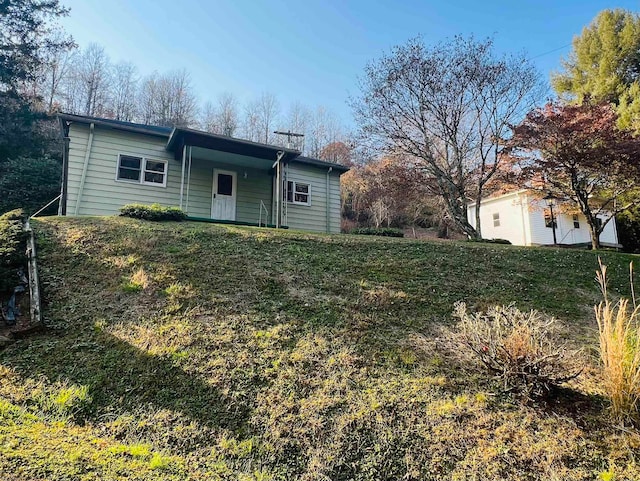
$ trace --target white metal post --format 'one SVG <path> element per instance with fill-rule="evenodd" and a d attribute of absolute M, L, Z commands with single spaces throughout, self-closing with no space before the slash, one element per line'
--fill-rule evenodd
<path fill-rule="evenodd" d="M 186 145 L 183 146 L 182 161 L 182 171 L 181 175 L 180 196 L 180 204 L 179 206 L 181 210 L 183 207 L 183 199 L 184 185 L 185 175 L 186 153 Z"/>

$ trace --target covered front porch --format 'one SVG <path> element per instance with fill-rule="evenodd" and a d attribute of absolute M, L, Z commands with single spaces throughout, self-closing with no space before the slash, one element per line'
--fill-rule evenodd
<path fill-rule="evenodd" d="M 167 148 L 173 151 L 176 159 L 181 165 L 179 206 L 194 220 L 282 228 L 286 228 L 286 203 L 281 200 L 287 198 L 281 189 L 286 188 L 285 175 L 288 161 L 298 156 L 299 151 L 230 138 L 223 136 L 184 129 L 173 129 Z"/>

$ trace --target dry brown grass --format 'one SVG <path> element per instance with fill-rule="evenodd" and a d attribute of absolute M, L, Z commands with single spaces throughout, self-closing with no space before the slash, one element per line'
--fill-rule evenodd
<path fill-rule="evenodd" d="M 615 303 L 610 300 L 607 290 L 607 267 L 600 262 L 600 269 L 597 275 L 604 299 L 595 309 L 599 332 L 599 345 L 600 357 L 603 364 L 603 385 L 605 392 L 611 403 L 612 414 L 615 419 L 622 422 L 638 422 L 638 406 L 640 399 L 640 326 L 638 322 L 638 316 L 640 309 L 634 304 L 633 310 L 629 305 L 629 300 L 624 298 Z M 633 298 L 633 267 L 630 263 L 630 273 Z"/>
<path fill-rule="evenodd" d="M 494 306 L 483 312 L 470 313 L 464 303 L 456 303 L 454 314 L 459 320 L 457 337 L 460 348 L 468 350 L 491 372 L 503 382 L 505 390 L 518 392 L 526 397 L 533 396 L 544 396 L 550 393 L 553 388 L 577 377 L 580 371 L 576 366 L 576 352 L 568 350 L 564 344 L 558 341 L 558 322 L 553 318 L 546 318 L 536 311 L 522 312 L 514 306 Z"/>
<path fill-rule="evenodd" d="M 132 274 L 131 279 L 131 283 L 139 286 L 143 289 L 148 288 L 150 282 L 149 277 L 144 268 L 140 267 Z"/>

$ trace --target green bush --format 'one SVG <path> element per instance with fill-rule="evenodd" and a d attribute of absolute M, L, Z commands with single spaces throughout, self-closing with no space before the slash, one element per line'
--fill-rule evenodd
<path fill-rule="evenodd" d="M 0 198 L 0 212 L 4 212 L 12 209 L 21 208 L 27 213 L 32 214 L 60 194 L 60 186 L 61 164 L 59 160 L 47 157 L 37 158 L 20 157 L 14 159 L 10 159 L 4 162 L 0 162 L 0 190 L 3 194 Z M 55 214 L 58 204 L 54 202 L 54 205 L 48 208 L 42 215 Z"/>
<path fill-rule="evenodd" d="M 149 205 L 139 204 L 129 204 L 122 207 L 120 210 L 122 216 L 152 221 L 182 221 L 186 219 L 186 215 L 184 211 L 176 207 L 167 207 L 156 204 Z"/>
<path fill-rule="evenodd" d="M 22 210 L 12 210 L 0 216 L 0 292 L 10 291 L 19 281 L 17 274 L 18 269 L 26 263 L 26 235 L 23 229 L 23 222 L 24 216 Z"/>
<path fill-rule="evenodd" d="M 499 238 L 496 238 L 492 239 L 469 239 L 470 242 L 488 243 L 493 244 L 500 244 L 509 245 L 513 244 L 508 240 Z"/>
<path fill-rule="evenodd" d="M 402 230 L 394 228 L 380 228 L 366 227 L 362 228 L 355 229 L 350 233 L 360 235 L 371 235 L 387 237 L 404 237 L 404 234 Z"/>

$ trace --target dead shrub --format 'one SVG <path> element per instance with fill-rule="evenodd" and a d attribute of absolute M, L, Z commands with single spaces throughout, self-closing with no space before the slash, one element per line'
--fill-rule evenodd
<path fill-rule="evenodd" d="M 546 397 L 552 392 L 553 388 L 578 376 L 580 372 L 576 367 L 575 357 L 577 353 L 567 349 L 565 344 L 557 340 L 557 321 L 553 318 L 546 318 L 536 311 L 522 312 L 512 305 L 491 307 L 486 312 L 470 313 L 464 303 L 456 303 L 453 315 L 460 320 L 457 326 L 456 345 L 467 351 L 489 371 L 501 380 L 505 391 L 513 392 L 526 397 Z"/>

